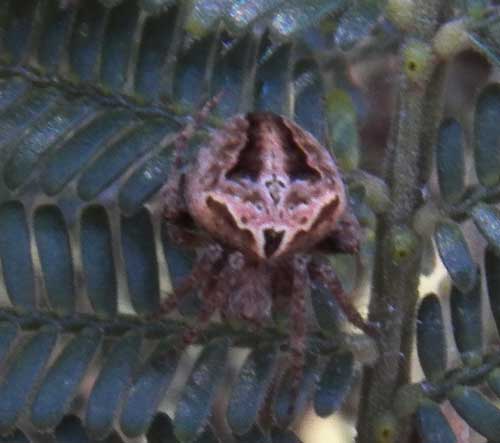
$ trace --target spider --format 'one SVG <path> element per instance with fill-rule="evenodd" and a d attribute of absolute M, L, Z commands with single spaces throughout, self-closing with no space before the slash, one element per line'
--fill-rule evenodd
<path fill-rule="evenodd" d="M 208 322 L 214 312 L 219 311 L 223 319 L 244 321 L 250 328 L 259 328 L 271 322 L 273 312 L 288 310 L 290 323 L 289 344 L 296 370 L 300 371 L 304 361 L 306 332 L 306 300 L 311 283 L 326 288 L 336 298 L 349 321 L 372 336 L 374 330 L 349 303 L 335 272 L 327 258 L 327 254 L 338 252 L 354 254 L 358 252 L 360 227 L 348 204 L 343 182 L 333 157 L 313 136 L 286 117 L 267 112 L 254 112 L 234 117 L 212 135 L 211 140 L 199 150 L 193 161 L 187 163 L 183 158 L 186 141 L 192 135 L 193 127 L 183 132 L 178 139 L 173 170 L 164 192 L 164 214 L 171 237 L 182 245 L 198 249 L 198 257 L 191 272 L 160 308 L 163 315 L 173 310 L 184 295 L 195 289 L 200 291 L 202 303 L 196 326 L 185 333 L 184 342 L 191 343 Z M 201 111 L 199 120 L 206 117 L 212 103 Z"/>

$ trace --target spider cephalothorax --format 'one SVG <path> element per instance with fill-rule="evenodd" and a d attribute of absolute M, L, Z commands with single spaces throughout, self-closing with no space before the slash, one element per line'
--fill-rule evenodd
<path fill-rule="evenodd" d="M 217 309 L 225 319 L 243 320 L 252 327 L 259 327 L 270 321 L 273 312 L 288 310 L 291 324 L 290 346 L 298 361 L 302 363 L 306 333 L 305 302 L 311 283 L 325 287 L 337 298 L 350 321 L 364 330 L 368 328 L 358 313 L 348 304 L 334 271 L 324 255 L 333 252 L 355 253 L 358 248 L 359 224 L 348 207 L 344 186 L 333 157 L 313 136 L 285 117 L 269 113 L 252 113 L 235 117 L 213 135 L 208 144 L 201 148 L 193 161 L 181 169 L 179 160 L 165 191 L 165 214 L 171 234 L 177 241 L 198 249 L 199 254 L 191 274 L 166 302 L 163 310 L 168 311 L 175 306 L 179 297 L 194 289 L 199 290 L 203 303 L 197 327 L 185 336 L 189 342 Z"/>

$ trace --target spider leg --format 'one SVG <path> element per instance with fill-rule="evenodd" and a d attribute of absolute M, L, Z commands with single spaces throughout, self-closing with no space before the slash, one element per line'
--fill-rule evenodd
<path fill-rule="evenodd" d="M 331 252 L 353 254 L 359 253 L 361 232 L 361 228 L 357 219 L 352 212 L 350 208 L 348 208 L 337 222 L 333 230 L 328 237 L 319 244 L 319 249 L 325 250 Z"/>
<path fill-rule="evenodd" d="M 205 121 L 208 117 L 212 109 L 216 106 L 220 99 L 222 93 L 219 93 L 211 99 L 207 101 L 201 109 L 194 117 L 176 136 L 173 142 L 174 148 L 174 158 L 171 164 L 169 177 L 166 183 L 160 192 L 161 200 L 163 204 L 163 215 L 166 220 L 168 231 L 173 240 L 180 244 L 191 246 L 198 246 L 206 242 L 206 238 L 196 230 L 184 198 L 185 174 L 183 168 L 184 162 L 184 155 L 189 141 L 197 130 Z"/>
<path fill-rule="evenodd" d="M 348 295 L 344 291 L 341 283 L 332 266 L 324 261 L 319 263 L 314 261 L 310 263 L 309 269 L 309 273 L 313 281 L 327 288 L 332 294 L 347 318 L 348 321 L 368 335 L 374 337 L 378 336 L 378 330 L 377 326 L 366 321 L 350 302 Z"/>
<path fill-rule="evenodd" d="M 200 230 L 195 228 L 194 226 L 183 225 L 167 221 L 165 227 L 169 237 L 173 244 L 183 247 L 192 249 L 202 247 L 210 243 L 210 237 Z"/>
<path fill-rule="evenodd" d="M 309 285 L 309 277 L 307 268 L 308 260 L 304 255 L 296 255 L 293 260 L 293 283 L 290 308 L 291 331 L 290 338 L 290 346 L 291 356 L 290 373 L 292 382 L 291 391 L 293 400 L 297 397 L 298 389 L 304 368 L 305 360 L 306 330 L 306 318 L 305 314 L 306 310 L 306 298 Z M 290 409 L 289 414 L 293 413 L 294 401 L 290 403 Z"/>
<path fill-rule="evenodd" d="M 195 263 L 193 268 L 190 274 L 184 278 L 180 285 L 176 287 L 170 295 L 160 306 L 159 311 L 157 316 L 160 317 L 166 315 L 177 307 L 181 299 L 192 290 L 200 286 L 200 282 L 204 282 L 211 279 L 212 277 L 214 267 L 223 257 L 223 250 L 221 246 L 217 244 L 212 244 L 204 250 Z"/>
<path fill-rule="evenodd" d="M 218 289 L 218 285 L 212 281 L 212 283 L 205 287 L 202 293 L 203 304 L 201 309 L 196 318 L 196 325 L 186 330 L 182 336 L 183 345 L 188 345 L 193 343 L 207 326 L 214 312 L 222 306 L 224 299 L 224 293 Z"/>
<path fill-rule="evenodd" d="M 183 341 L 185 345 L 191 344 L 200 334 L 205 328 L 209 322 L 212 316 L 218 309 L 222 309 L 237 278 L 236 271 L 242 267 L 244 260 L 240 252 L 236 252 L 229 255 L 228 259 L 220 273 L 212 281 L 205 289 L 202 294 L 203 302 L 202 308 L 196 319 L 196 325 L 186 331 L 183 335 Z"/>
<path fill-rule="evenodd" d="M 202 126 L 207 119 L 211 112 L 217 105 L 222 95 L 221 91 L 213 97 L 205 102 L 201 109 L 197 112 L 192 120 L 179 132 L 174 141 L 175 151 L 175 155 L 173 164 L 174 168 L 179 169 L 183 163 L 183 155 L 190 139 L 191 139 L 200 126 Z"/>
<path fill-rule="evenodd" d="M 192 247 L 199 247 L 205 245 L 209 242 L 208 236 L 198 229 L 189 213 L 188 208 L 184 199 L 184 175 L 177 171 L 172 171 L 172 175 L 168 180 L 162 191 L 161 199 L 163 203 L 163 223 L 162 228 L 166 230 L 167 234 L 174 243 L 181 246 Z"/>

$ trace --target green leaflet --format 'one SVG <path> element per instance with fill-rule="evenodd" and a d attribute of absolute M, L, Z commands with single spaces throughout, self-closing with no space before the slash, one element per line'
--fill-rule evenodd
<path fill-rule="evenodd" d="M 438 133 L 438 142 L 436 148 L 436 157 L 440 191 L 444 200 L 451 203 L 456 202 L 463 194 L 465 187 L 465 156 L 462 125 L 454 119 L 448 119 L 441 122 Z"/>
<path fill-rule="evenodd" d="M 445 333 L 445 327 L 443 323 L 441 304 L 435 294 L 429 294 L 424 298 L 419 306 L 417 324 L 417 348 L 419 360 L 423 370 L 427 378 L 431 379 L 435 376 L 439 376 L 446 368 L 447 363 Z"/>
<path fill-rule="evenodd" d="M 486 186 L 491 186 L 498 183 L 500 179 L 500 144 L 498 140 L 498 128 L 497 124 L 500 113 L 500 87 L 496 84 L 492 84 L 483 89 L 477 100 L 474 121 L 474 156 L 477 175 L 480 183 Z"/>
<path fill-rule="evenodd" d="M 461 417 L 474 429 L 487 438 L 493 441 L 497 439 L 500 432 L 500 410 L 493 403 L 488 400 L 481 394 L 472 388 L 459 386 L 453 390 L 449 398 L 451 403 Z"/>
<path fill-rule="evenodd" d="M 449 220 L 437 224 L 434 236 L 441 259 L 447 269 L 454 284 L 461 290 L 465 292 L 471 290 L 475 283 L 476 279 L 476 267 L 473 262 L 468 246 L 459 225 Z"/>
<path fill-rule="evenodd" d="M 438 404 L 431 402 L 426 402 L 418 408 L 416 415 L 417 428 L 420 436 L 423 440 L 429 443 L 456 443 L 456 438 L 451 428 L 441 410 Z"/>

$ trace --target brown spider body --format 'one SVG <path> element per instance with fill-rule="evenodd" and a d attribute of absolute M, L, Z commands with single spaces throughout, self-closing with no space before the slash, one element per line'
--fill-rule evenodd
<path fill-rule="evenodd" d="M 172 236 L 182 243 L 198 248 L 200 255 L 191 274 L 167 301 L 162 310 L 168 311 L 175 307 L 178 298 L 192 289 L 198 289 L 204 302 L 197 328 L 186 335 L 188 343 L 218 309 L 224 318 L 246 321 L 251 327 L 259 327 L 270 321 L 273 312 L 287 310 L 290 321 L 290 345 L 297 367 L 301 367 L 304 357 L 306 329 L 305 302 L 311 283 L 327 287 L 337 299 L 350 321 L 364 330 L 369 329 L 359 314 L 348 304 L 334 271 L 324 257 L 325 252 L 358 252 L 359 226 L 348 205 L 343 183 L 333 157 L 313 136 L 285 117 L 269 113 L 253 113 L 234 118 L 213 134 L 209 143 L 200 149 L 195 159 L 181 172 L 177 169 L 167 185 L 165 194 L 165 213 Z"/>
<path fill-rule="evenodd" d="M 344 187 L 332 157 L 313 137 L 286 118 L 267 113 L 256 113 L 241 117 L 236 117 L 221 131 L 217 132 L 209 146 L 201 149 L 195 163 L 186 176 L 185 196 L 188 209 L 196 224 L 211 234 L 215 239 L 240 251 L 247 257 L 267 261 L 309 250 L 329 234 L 346 207 Z"/>

